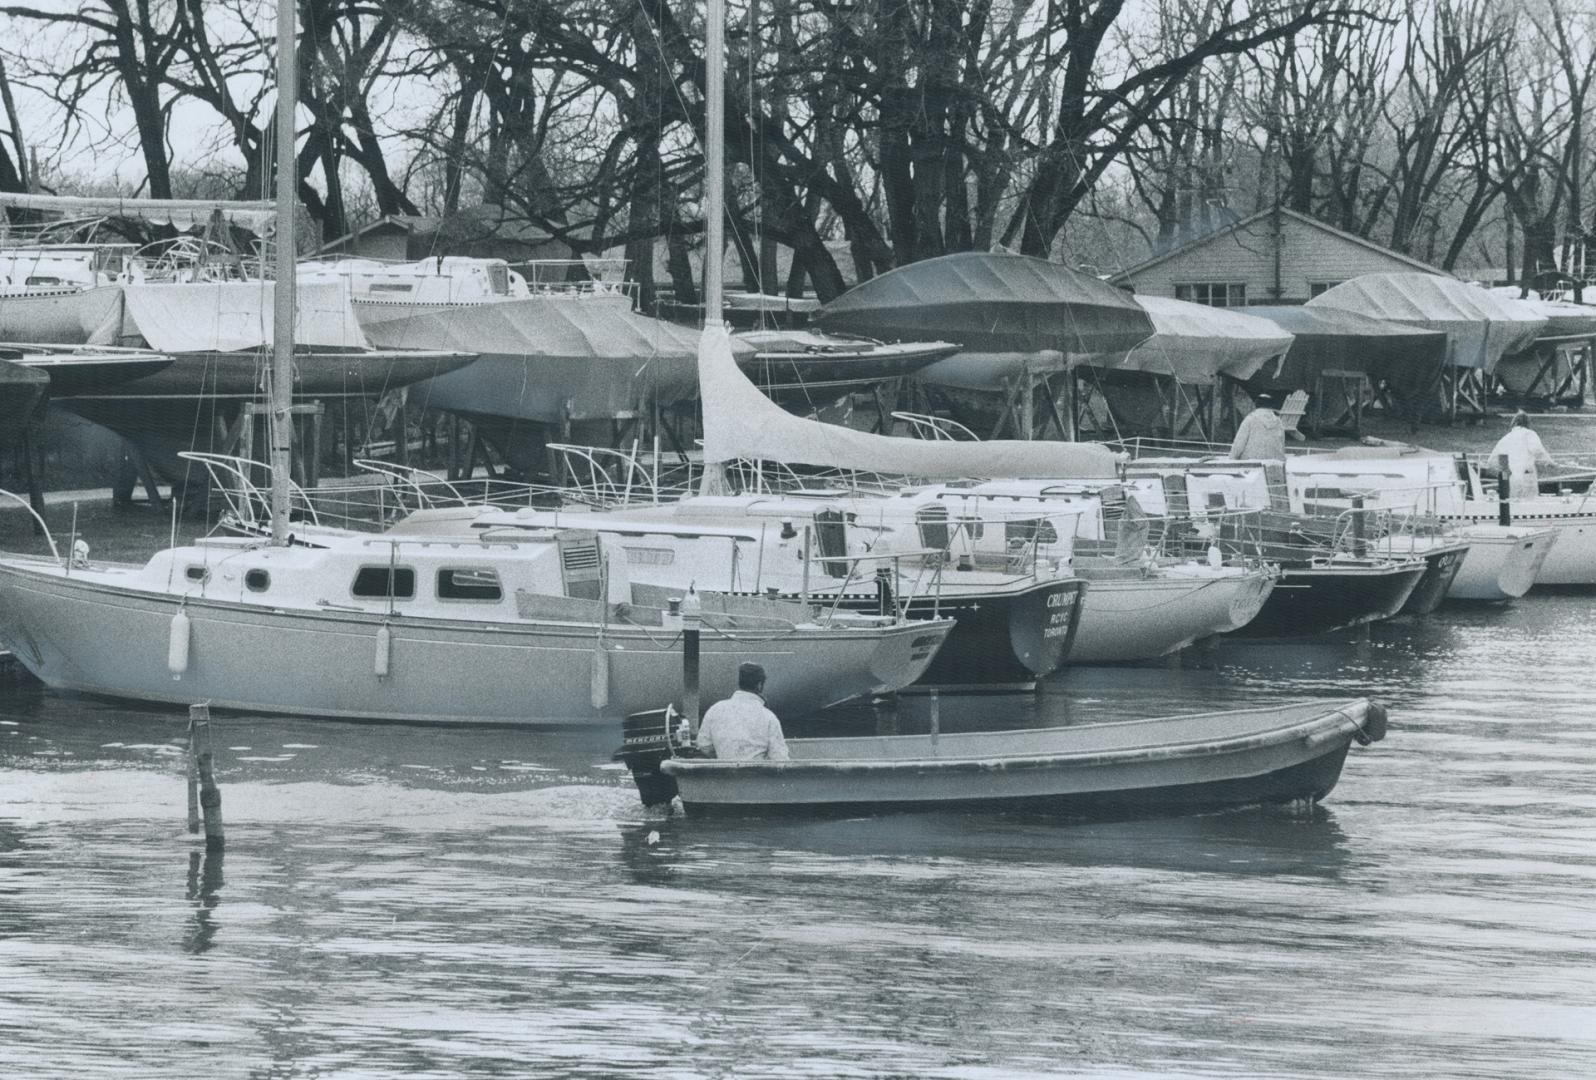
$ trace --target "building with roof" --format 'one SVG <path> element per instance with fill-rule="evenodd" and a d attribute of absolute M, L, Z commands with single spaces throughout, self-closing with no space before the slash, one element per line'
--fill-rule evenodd
<path fill-rule="evenodd" d="M 1343 282 L 1367 273 L 1416 272 L 1453 276 L 1429 264 L 1341 230 L 1294 210 L 1276 205 L 1155 256 L 1110 278 L 1112 282 L 1143 294 L 1170 297 L 1215 306 L 1235 307 L 1253 304 L 1300 304 Z"/>
<path fill-rule="evenodd" d="M 383 217 L 321 246 L 320 253 L 325 256 L 347 256 L 397 262 L 409 262 L 442 255 L 501 258 L 513 264 L 547 260 L 571 260 L 572 248 L 517 214 L 493 204 L 486 204 L 446 216 L 392 214 Z"/>

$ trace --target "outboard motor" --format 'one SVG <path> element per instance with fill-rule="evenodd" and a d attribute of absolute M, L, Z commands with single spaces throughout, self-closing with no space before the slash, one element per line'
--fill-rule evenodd
<path fill-rule="evenodd" d="M 611 759 L 623 762 L 628 768 L 638 789 L 641 802 L 646 807 L 668 803 L 679 793 L 676 780 L 659 769 L 662 763 L 674 755 L 670 729 L 679 715 L 672 704 L 663 708 L 632 714 L 623 719 L 623 743 Z"/>

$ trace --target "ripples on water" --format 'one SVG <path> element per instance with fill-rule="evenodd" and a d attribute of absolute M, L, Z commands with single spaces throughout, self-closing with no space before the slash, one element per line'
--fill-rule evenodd
<path fill-rule="evenodd" d="M 1024 817 L 937 815 L 817 823 L 713 824 L 644 814 L 624 773 L 606 764 L 615 733 L 469 731 L 242 717 L 216 721 L 227 853 L 206 856 L 183 830 L 182 715 L 49 695 L 24 683 L 0 686 L 0 1077 L 902 1076 L 1159 1075 L 1574 1077 L 1596 1075 L 1596 721 L 1596 594 L 1564 594 L 1375 627 L 1368 642 L 1221 646 L 1199 664 L 1071 672 L 1029 705 L 989 698 L 943 704 L 943 725 L 1061 723 L 1367 691 L 1392 702 L 1392 737 L 1351 757 L 1339 786 L 1315 814 L 1257 810 L 1151 821 L 1065 825 Z"/>

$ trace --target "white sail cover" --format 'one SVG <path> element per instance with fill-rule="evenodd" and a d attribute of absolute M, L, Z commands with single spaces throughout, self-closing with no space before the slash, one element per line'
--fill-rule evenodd
<path fill-rule="evenodd" d="M 1309 306 L 1341 309 L 1409 325 L 1446 332 L 1449 338 L 1447 363 L 1455 366 L 1480 369 L 1489 375 L 1504 355 L 1512 355 L 1531 344 L 1548 322 L 1526 306 L 1514 305 L 1482 288 L 1452 278 L 1422 273 L 1365 274 L 1334 287 L 1307 302 Z"/>
<path fill-rule="evenodd" d="M 1282 357 L 1292 345 L 1294 336 L 1273 322 L 1236 311 L 1157 296 L 1136 295 L 1135 300 L 1151 317 L 1155 331 L 1152 337 L 1132 349 L 1124 361 L 1114 366 L 1119 370 L 1140 371 L 1172 377 L 1183 384 L 1212 385 L 1221 374 L 1245 381 L 1270 361 Z"/>
<path fill-rule="evenodd" d="M 270 347 L 273 342 L 274 283 L 267 281 L 124 285 L 122 307 L 90 335 L 90 344 L 126 344 L 130 338 L 141 337 L 150 348 L 167 353 L 230 352 Z M 365 349 L 369 346 L 349 302 L 348 290 L 339 282 L 301 284 L 296 290 L 295 344 L 314 348 Z"/>
<path fill-rule="evenodd" d="M 1111 478 L 1116 474 L 1113 454 L 1101 445 L 1046 441 L 947 442 L 876 435 L 794 416 L 773 403 L 743 374 L 734 360 L 730 336 L 723 325 L 705 328 L 699 342 L 698 365 L 703 411 L 703 447 L 705 463 L 758 459 L 931 478 Z"/>

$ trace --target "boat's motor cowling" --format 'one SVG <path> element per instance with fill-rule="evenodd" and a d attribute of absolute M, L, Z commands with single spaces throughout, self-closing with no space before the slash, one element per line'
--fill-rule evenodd
<path fill-rule="evenodd" d="M 676 780 L 659 769 L 662 762 L 672 756 L 671 729 L 678 715 L 673 705 L 629 715 L 623 720 L 623 744 L 612 757 L 624 763 L 631 773 L 644 807 L 669 803 L 678 793 Z"/>

